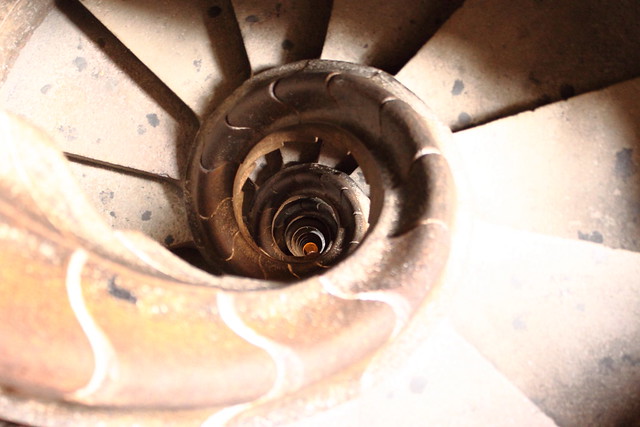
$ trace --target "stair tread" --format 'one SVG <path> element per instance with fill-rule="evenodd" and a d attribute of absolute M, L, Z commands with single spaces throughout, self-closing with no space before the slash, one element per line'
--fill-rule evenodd
<path fill-rule="evenodd" d="M 622 250 L 615 250 L 590 242 L 581 242 L 536 234 L 476 221 L 471 234 L 466 236 L 468 256 L 453 305 L 453 322 L 458 330 L 507 378 L 560 425 L 628 425 L 637 411 L 640 398 L 640 327 L 638 321 L 640 310 L 640 254 Z"/>
<path fill-rule="evenodd" d="M 163 245 L 170 246 L 184 244 L 193 241 L 190 229 L 187 223 L 187 216 L 183 199 L 180 189 L 174 184 L 150 180 L 111 170 L 70 162 L 70 169 L 88 201 L 100 212 L 105 222 L 115 229 L 132 230 L 139 230 Z"/>
<path fill-rule="evenodd" d="M 405 62 L 411 58 L 457 7 L 462 4 L 462 0 L 439 1 L 431 0 L 398 0 L 394 1 L 376 0 L 359 1 L 355 0 L 334 0 L 330 22 L 321 59 L 341 60 L 373 66 L 394 74 Z"/>
<path fill-rule="evenodd" d="M 190 111 L 169 91 L 161 83 L 142 76 L 146 83 L 144 88 L 120 68 L 120 63 L 132 58 L 105 29 L 97 27 L 87 28 L 87 34 L 77 27 L 77 20 L 84 16 L 73 12 L 69 15 L 59 9 L 54 8 L 32 35 L 30 41 L 22 51 L 6 81 L 0 88 L 0 97 L 3 107 L 28 119 L 51 135 L 61 150 L 89 158 L 178 179 L 184 171 L 189 142 L 195 135 L 197 123 Z M 42 66 L 42 54 L 47 54 L 46 66 Z M 104 44 L 103 48 L 93 42 L 93 38 Z M 141 71 L 132 67 L 133 72 Z M 145 88 L 155 93 L 149 94 Z"/>
<path fill-rule="evenodd" d="M 316 0 L 304 2 L 298 2 L 294 0 L 232 0 L 249 60 L 254 73 L 273 67 L 300 60 L 320 57 L 331 9 L 331 2 L 327 0 Z"/>
<path fill-rule="evenodd" d="M 476 123 L 483 123 L 530 108 L 599 88 L 637 76 L 640 72 L 640 51 L 637 47 L 640 31 L 637 19 L 640 14 L 640 3 L 634 0 L 624 0 L 613 3 L 594 0 L 557 2 L 537 0 L 468 0 L 443 26 L 399 73 L 398 78 L 436 111 L 447 124 L 455 129 L 465 128 Z"/>
<path fill-rule="evenodd" d="M 556 425 L 510 383 L 467 342 L 460 336 L 448 322 L 444 321 L 435 327 L 430 337 L 417 348 L 400 372 L 388 381 L 367 391 L 359 398 L 295 424 L 304 427 L 335 425 L 361 425 L 386 427 L 392 425 L 440 425 L 455 426 L 478 425 L 507 426 L 551 426 Z"/>
<path fill-rule="evenodd" d="M 476 216 L 489 222 L 567 238 L 589 240 L 602 243 L 609 247 L 640 251 L 640 117 L 640 79 L 635 79 L 580 96 L 454 134 L 453 147 L 461 159 L 462 182 L 468 184 L 471 197 L 471 209 Z"/>
<path fill-rule="evenodd" d="M 83 4 L 110 30 L 154 73 L 186 103 L 199 117 L 203 117 L 225 98 L 248 77 L 249 67 L 240 32 L 230 0 L 222 0 L 213 5 L 207 0 L 200 0 L 189 2 L 160 2 L 152 0 L 109 0 L 81 0 Z"/>

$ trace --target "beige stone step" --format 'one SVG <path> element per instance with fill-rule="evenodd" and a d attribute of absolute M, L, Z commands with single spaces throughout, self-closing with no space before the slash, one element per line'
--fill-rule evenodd
<path fill-rule="evenodd" d="M 368 426 L 377 427 L 400 426 L 469 426 L 473 425 L 510 426 L 551 426 L 556 425 L 507 380 L 445 321 L 437 326 L 428 340 L 421 344 L 398 374 L 385 383 L 368 391 L 361 397 L 321 414 L 293 425 L 303 427 L 317 427 L 330 425 L 343 426 Z"/>
<path fill-rule="evenodd" d="M 408 0 L 369 0 L 365 2 L 357 0 L 334 0 L 328 31 L 321 58 L 346 61 L 370 65 L 395 74 L 438 29 L 454 10 L 462 4 L 462 0 L 422 0 L 418 1 Z"/>
<path fill-rule="evenodd" d="M 500 120 L 455 134 L 453 147 L 462 159 L 458 172 L 464 183 L 468 184 L 474 215 L 486 221 L 525 230 L 573 239 L 581 239 L 601 243 L 609 247 L 640 251 L 640 79 L 634 79 L 611 87 Z"/>
<path fill-rule="evenodd" d="M 607 2 L 596 0 L 567 1 L 523 0 L 467 0 L 400 72 L 397 77 L 435 110 L 450 127 L 460 129 L 492 120 L 638 76 L 640 72 L 640 51 L 637 47 L 637 41 L 640 37 L 640 27 L 637 23 L 640 12 L 640 3 L 634 0 Z"/>
<path fill-rule="evenodd" d="M 273 67 L 300 60 L 318 58 L 321 53 L 331 10 L 331 0 L 313 0 L 302 2 L 294 0 L 232 0 L 233 5 L 241 32 L 246 51 L 254 73 Z"/>
<path fill-rule="evenodd" d="M 215 3 L 205 0 L 182 2 L 146 0 L 80 0 L 84 5 L 128 48 L 157 76 L 183 100 L 201 118 L 219 103 L 247 78 L 250 71 L 240 32 L 230 0 L 222 0 Z"/>
<path fill-rule="evenodd" d="M 640 398 L 640 322 L 640 254 L 607 248 L 599 244 L 540 235 L 492 225 L 477 221 L 467 239 L 468 260 L 460 268 L 466 274 L 460 276 L 457 295 L 453 299 L 453 322 L 457 329 L 505 376 L 558 424 L 569 426 L 600 425 L 627 425 L 637 417 Z"/>
<path fill-rule="evenodd" d="M 74 8 L 55 6 L 22 50 L 5 82 L 0 87 L 0 103 L 3 108 L 25 117 L 51 135 L 61 150 L 88 158 L 177 179 L 183 175 L 189 148 L 197 129 L 197 120 L 184 104 L 153 75 L 81 6 Z"/>

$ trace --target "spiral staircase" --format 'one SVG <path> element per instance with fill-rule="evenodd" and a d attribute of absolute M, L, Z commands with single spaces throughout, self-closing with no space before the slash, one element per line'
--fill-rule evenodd
<path fill-rule="evenodd" d="M 240 0 L 59 0 L 53 1 L 5 0 L 0 6 L 0 106 L 3 111 L 0 143 L 7 157 L 0 175 L 7 182 L 27 175 L 33 201 L 2 188 L 0 240 L 5 247 L 21 248 L 23 258 L 13 257 L 16 272 L 0 271 L 1 311 L 8 313 L 0 325 L 0 351 L 35 365 L 51 351 L 71 359 L 77 350 L 53 343 L 67 330 L 47 331 L 48 321 L 68 314 L 57 308 L 42 312 L 48 301 L 21 289 L 17 284 L 49 283 L 47 274 L 38 275 L 42 247 L 32 249 L 28 234 L 12 234 L 10 229 L 29 229 L 33 212 L 20 212 L 20 206 L 53 206 L 65 199 L 64 211 L 49 212 L 52 225 L 92 236 L 93 248 L 111 248 L 108 257 L 124 259 L 146 272 L 144 264 L 185 282 L 210 283 L 209 275 L 185 269 L 178 257 L 217 275 L 198 252 L 184 197 L 190 154 L 201 124 L 246 80 L 266 70 L 311 58 L 367 65 L 385 71 L 418 96 L 454 134 L 439 144 L 451 167 L 456 193 L 455 225 L 442 285 L 393 342 L 395 356 L 370 383 L 358 377 L 357 393 L 344 391 L 339 377 L 288 393 L 257 395 L 238 404 L 214 405 L 186 385 L 172 405 L 126 405 L 137 384 L 113 393 L 113 405 L 78 394 L 82 379 L 60 379 L 64 393 L 56 396 L 20 384 L 20 377 L 31 385 L 57 368 L 54 362 L 34 374 L 15 361 L 0 364 L 0 419 L 27 425 L 362 425 L 635 425 L 640 415 L 640 159 L 640 4 L 635 1 L 468 0 L 464 1 Z M 261 325 L 240 311 L 227 314 L 225 322 L 243 339 L 292 365 L 277 340 L 260 341 Z M 108 282 L 109 295 L 139 307 L 156 296 Z M 114 316 L 103 329 L 106 337 L 125 347 L 129 341 L 117 337 L 134 325 Z M 147 327 L 168 337 L 189 335 L 163 319 Z M 62 269 L 68 273 L 81 259 L 74 251 Z M 72 307 L 86 335 L 85 308 Z M 100 363 L 96 353 L 83 362 L 88 372 Z M 51 139 L 42 150 L 23 141 Z M 113 241 L 109 229 L 125 230 Z M 158 305 L 154 316 L 173 309 Z M 175 289 L 172 302 L 183 298 Z"/>

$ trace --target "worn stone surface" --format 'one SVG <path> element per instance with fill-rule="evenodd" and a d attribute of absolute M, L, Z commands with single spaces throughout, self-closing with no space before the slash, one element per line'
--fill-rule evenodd
<path fill-rule="evenodd" d="M 162 244 L 168 246 L 175 246 L 192 241 L 191 233 L 187 223 L 186 211 L 180 188 L 174 183 L 150 180 L 107 169 L 89 166 L 77 163 L 70 163 L 70 167 L 86 197 L 101 214 L 103 219 L 114 228 L 140 231 Z"/>
<path fill-rule="evenodd" d="M 607 248 L 592 242 L 581 242 L 517 231 L 476 221 L 468 242 L 468 257 L 454 302 L 453 318 L 456 328 L 501 372 L 537 405 L 560 425 L 629 425 L 640 413 L 640 328 L 638 321 L 640 310 L 640 254 Z"/>
<path fill-rule="evenodd" d="M 640 251 L 640 79 L 634 79 L 597 92 L 587 94 L 476 128 L 454 134 L 454 147 L 462 160 L 460 168 L 473 196 L 472 202 L 474 214 L 487 221 L 516 228 L 573 239 L 586 240 L 612 247 Z"/>
<path fill-rule="evenodd" d="M 393 425 L 410 426 L 425 425 L 467 426 L 473 425 L 512 426 L 555 426 L 554 422 L 545 415 L 505 378 L 445 321 L 433 331 L 433 335 L 418 348 L 398 374 L 386 383 L 368 390 L 359 398 L 337 407 L 330 411 L 293 425 L 303 427 L 334 425 L 373 426 L 385 427 Z"/>
<path fill-rule="evenodd" d="M 233 5 L 253 73 L 269 68 L 304 59 L 311 59 L 319 57 L 321 52 L 331 9 L 331 0 L 318 0 L 302 2 L 291 0 L 232 0 Z"/>
<path fill-rule="evenodd" d="M 181 2 L 146 0 L 81 0 L 83 4 L 108 28 L 156 75 L 201 117 L 209 112 L 247 78 L 250 70 L 242 39 L 230 0 L 220 0 L 214 4 L 207 0 Z"/>
<path fill-rule="evenodd" d="M 468 0 L 442 27 L 438 32 L 400 72 L 397 77 L 435 110 L 447 124 L 455 129 L 461 129 L 602 87 L 637 76 L 640 72 L 640 51 L 637 47 L 640 31 L 637 21 L 640 11 L 640 3 L 634 0 L 617 1 L 613 3 L 596 0 L 569 1 L 529 0 Z"/>
<path fill-rule="evenodd" d="M 188 109 L 147 70 L 141 69 L 134 57 L 105 29 L 95 24 L 87 13 L 77 8 L 71 10 L 54 8 L 32 36 L 11 70 L 6 81 L 0 88 L 0 98 L 3 108 L 25 117 L 50 134 L 63 151 L 155 174 L 179 178 L 187 158 L 188 145 L 196 132 L 196 121 Z"/>
<path fill-rule="evenodd" d="M 394 74 L 403 66 L 438 29 L 454 10 L 462 4 L 462 0 L 439 1 L 429 0 L 412 1 L 408 0 L 397 1 L 371 0 L 365 2 L 354 0 L 334 0 L 328 31 L 321 58 L 346 61 L 370 65 Z"/>

